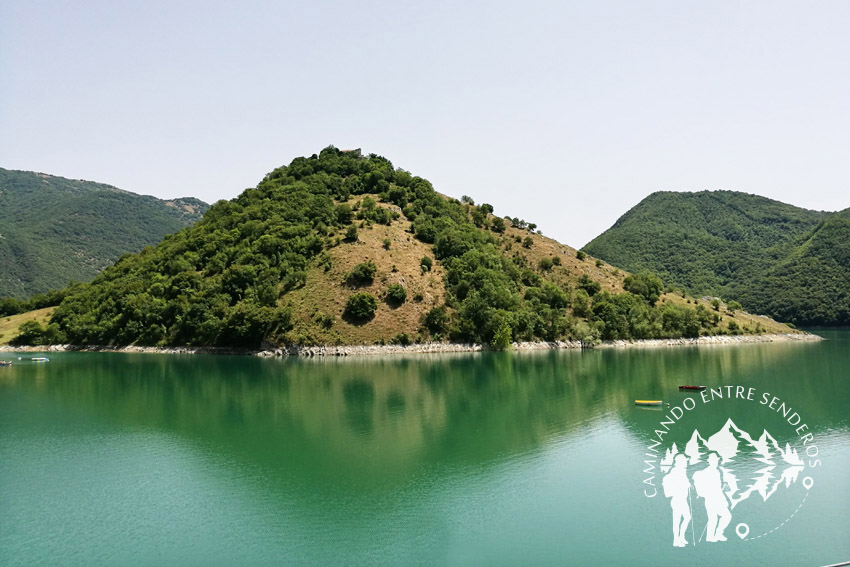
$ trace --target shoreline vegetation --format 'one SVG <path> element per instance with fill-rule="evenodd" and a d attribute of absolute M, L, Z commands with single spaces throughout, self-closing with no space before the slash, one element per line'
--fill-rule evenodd
<path fill-rule="evenodd" d="M 306 357 L 372 356 L 379 355 L 456 353 L 461 352 L 477 352 L 493 350 L 482 344 L 428 342 L 404 346 L 400 345 L 342 345 L 270 347 L 266 349 L 248 349 L 216 347 L 85 346 L 75 345 L 11 346 L 6 345 L 0 346 L 0 353 L 25 352 L 105 352 L 128 353 L 250 355 L 262 357 L 285 357 L 289 356 Z M 603 341 L 599 344 L 593 345 L 576 341 L 540 341 L 513 343 L 510 350 L 517 352 L 547 350 L 568 350 L 622 348 L 658 348 L 676 346 L 706 346 L 729 345 L 775 342 L 808 342 L 825 340 L 821 337 L 811 333 L 798 332 L 794 333 L 749 335 L 725 335 L 703 336 L 696 338 L 683 338 Z"/>

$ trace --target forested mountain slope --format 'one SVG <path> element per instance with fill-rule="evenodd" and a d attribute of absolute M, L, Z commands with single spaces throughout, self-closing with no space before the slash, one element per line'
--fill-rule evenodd
<path fill-rule="evenodd" d="M 758 196 L 728 191 L 704 191 L 695 193 L 658 192 L 649 196 L 621 217 L 612 227 L 585 246 L 584 250 L 626 270 L 650 270 L 660 275 L 665 282 L 698 295 L 710 295 L 738 301 L 748 310 L 800 325 L 850 325 L 850 224 L 847 211 L 832 213 L 808 210 Z"/>
<path fill-rule="evenodd" d="M 0 169 L 0 266 L 0 295 L 25 299 L 33 294 L 67 286 L 70 281 L 88 281 L 123 254 L 138 251 L 148 245 L 155 244 L 167 235 L 199 220 L 208 205 L 194 198 L 182 198 L 167 201 L 123 191 L 111 186 L 88 181 L 73 180 L 34 172 Z"/>

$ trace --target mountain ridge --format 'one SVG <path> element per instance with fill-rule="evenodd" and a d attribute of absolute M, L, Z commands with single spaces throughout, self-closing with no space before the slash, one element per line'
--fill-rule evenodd
<path fill-rule="evenodd" d="M 87 281 L 122 255 L 159 242 L 162 237 L 198 220 L 209 205 L 194 197 L 184 197 L 165 200 L 146 195 L 140 195 L 103 183 L 69 179 L 49 174 L 0 168 L 0 261 L 6 267 L 0 275 L 0 297 L 26 298 L 34 294 L 66 286 L 71 281 Z"/>
<path fill-rule="evenodd" d="M 850 325 L 850 227 L 850 211 L 829 212 L 808 210 L 761 196 L 732 191 L 675 192 L 661 191 L 650 195 L 624 214 L 607 230 L 587 244 L 583 249 L 617 266 L 630 271 L 649 270 L 659 274 L 666 283 L 697 295 L 709 295 L 737 301 L 749 310 L 799 325 Z"/>

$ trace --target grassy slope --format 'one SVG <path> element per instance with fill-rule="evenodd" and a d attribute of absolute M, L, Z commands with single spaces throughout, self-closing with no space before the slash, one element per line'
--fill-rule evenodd
<path fill-rule="evenodd" d="M 111 186 L 87 181 L 74 180 L 38 173 L 0 169 L 0 263 L 5 267 L 0 274 L 0 296 L 10 296 L 24 299 L 35 293 L 63 287 L 71 281 L 87 281 L 123 254 L 136 251 L 160 241 L 162 237 L 198 220 L 208 206 L 197 199 L 178 199 L 167 201 L 123 191 Z"/>
<path fill-rule="evenodd" d="M 421 273 L 420 260 L 424 255 L 433 257 L 432 246 L 419 241 L 408 232 L 411 223 L 402 217 L 390 226 L 376 224 L 359 230 L 357 243 L 343 243 L 331 249 L 332 267 L 327 271 L 315 265 L 309 269 L 306 286 L 288 293 L 285 301 L 294 307 L 296 326 L 289 339 L 304 344 L 373 344 L 378 341 L 388 341 L 398 333 L 405 332 L 413 337 L 417 334 L 423 315 L 433 307 L 443 304 L 445 296 L 443 281 L 444 269 L 436 261 L 431 272 Z M 575 249 L 543 236 L 509 226 L 499 241 L 509 255 L 517 252 L 525 257 L 529 266 L 553 283 L 575 289 L 578 279 L 585 274 L 601 284 L 602 290 L 617 293 L 623 292 L 623 279 L 630 274 L 603 262 L 597 267 L 597 259 L 589 255 L 582 261 L 577 258 Z M 343 283 L 344 277 L 355 265 L 367 261 L 373 261 L 378 269 L 373 284 L 357 289 L 369 292 L 379 298 L 379 307 L 374 319 L 364 325 L 354 325 L 341 319 L 346 298 L 354 291 Z M 719 313 L 722 318 L 719 329 L 728 329 L 729 321 L 736 321 L 739 327 L 755 330 L 758 324 L 765 333 L 791 333 L 790 327 L 767 318 L 738 311 L 733 314 L 723 305 Z M 388 285 L 401 282 L 408 290 L 408 299 L 401 307 L 393 308 L 381 299 Z M 709 300 L 668 292 L 658 301 L 694 306 L 701 302 L 711 313 L 715 313 Z M 561 265 L 544 274 L 537 266 L 542 258 L 561 257 Z M 326 330 L 315 319 L 322 314 L 336 317 L 333 326 Z M 535 243 L 529 248 L 516 241 L 530 236 Z M 389 251 L 382 248 L 385 237 L 392 241 Z M 419 292 L 424 296 L 420 303 L 412 298 Z M 366 196 L 351 199 L 351 205 Z M 395 207 L 382 203 L 377 206 Z"/>
<path fill-rule="evenodd" d="M 50 318 L 55 307 L 46 308 L 19 314 L 11 316 L 0 318 L 0 345 L 8 344 L 11 339 L 18 334 L 18 327 L 25 322 L 34 320 L 43 325 L 46 325 Z"/>
<path fill-rule="evenodd" d="M 386 341 L 402 331 L 415 336 L 420 323 L 422 315 L 430 309 L 443 303 L 445 298 L 442 267 L 435 261 L 431 272 L 422 273 L 419 262 L 424 255 L 433 258 L 432 246 L 419 241 L 408 232 L 411 222 L 402 217 L 389 226 L 377 224 L 359 230 L 358 241 L 351 243 L 343 243 L 329 251 L 333 266 L 327 271 L 315 265 L 310 267 L 306 285 L 287 294 L 285 301 L 293 306 L 296 326 L 291 333 L 298 342 L 310 344 L 371 344 L 383 337 Z M 379 301 L 379 307 L 373 320 L 363 325 L 353 325 L 341 319 L 346 299 L 354 291 L 343 283 L 346 274 L 356 265 L 367 261 L 373 261 L 378 269 L 373 284 L 356 288 L 373 294 Z M 408 292 L 407 300 L 400 307 L 391 307 L 381 299 L 387 287 L 394 283 L 403 284 Z M 335 321 L 332 329 L 325 329 L 315 321 L 317 313 L 335 316 Z M 391 240 L 390 250 L 385 250 L 383 244 L 385 237 Z M 414 300 L 416 293 L 421 293 L 423 297 L 421 303 Z"/>

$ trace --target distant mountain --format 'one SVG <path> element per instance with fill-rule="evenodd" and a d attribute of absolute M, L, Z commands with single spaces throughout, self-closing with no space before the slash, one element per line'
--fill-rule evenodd
<path fill-rule="evenodd" d="M 835 213 L 808 210 L 758 196 L 733 191 L 703 191 L 694 193 L 659 192 L 652 194 L 626 213 L 609 229 L 586 245 L 583 250 L 614 265 L 630 271 L 648 270 L 657 273 L 667 285 L 679 286 L 696 295 L 710 295 L 740 302 L 746 310 L 801 325 L 850 325 L 850 209 Z"/>
<path fill-rule="evenodd" d="M 71 281 L 88 281 L 124 254 L 139 251 L 146 246 L 156 244 L 165 236 L 199 220 L 209 205 L 195 198 L 164 200 L 136 194 L 91 181 L 73 180 L 41 173 L 0 169 L 0 297 L 25 298 L 37 293 L 66 286 Z"/>

